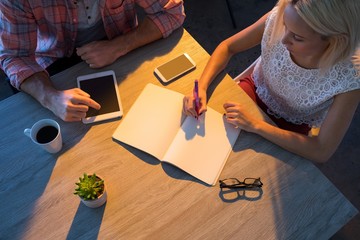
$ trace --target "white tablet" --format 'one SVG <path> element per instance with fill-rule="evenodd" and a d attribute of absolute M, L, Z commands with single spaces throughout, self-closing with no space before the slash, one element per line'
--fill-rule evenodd
<path fill-rule="evenodd" d="M 83 123 L 90 123 L 95 122 L 121 117 L 123 113 L 120 96 L 114 71 L 109 70 L 109 71 L 100 72 L 92 74 L 85 75 L 77 77 L 77 84 L 79 88 L 86 92 L 90 95 L 92 99 L 99 103 L 101 106 L 100 110 L 89 108 L 85 118 L 81 119 Z"/>

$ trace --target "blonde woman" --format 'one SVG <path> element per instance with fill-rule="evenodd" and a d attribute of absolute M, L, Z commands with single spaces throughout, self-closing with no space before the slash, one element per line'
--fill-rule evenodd
<path fill-rule="evenodd" d="M 351 122 L 360 100 L 360 84 L 359 49 L 360 33 L 359 22 L 360 0 L 280 0 L 272 11 L 265 15 L 252 25 L 222 42 L 215 50 L 205 68 L 199 80 L 200 109 L 199 114 L 205 112 L 207 99 L 206 91 L 211 82 L 225 67 L 232 56 L 261 43 L 262 52 L 261 59 L 256 65 L 251 76 L 241 80 L 239 84 L 254 101 L 267 113 L 277 126 L 273 126 L 252 116 L 239 104 L 230 101 L 223 103 L 228 122 L 246 131 L 255 133 L 290 151 L 316 162 L 326 162 L 335 151 L 343 138 Z M 193 96 L 190 94 L 184 98 L 184 112 L 188 115 L 196 116 Z M 321 127 L 318 136 L 309 136 L 310 127 Z"/>

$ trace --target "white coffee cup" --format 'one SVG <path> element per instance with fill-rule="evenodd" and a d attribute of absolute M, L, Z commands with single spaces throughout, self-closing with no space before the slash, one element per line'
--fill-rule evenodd
<path fill-rule="evenodd" d="M 33 142 L 37 145 L 41 147 L 50 153 L 56 153 L 60 151 L 62 147 L 62 140 L 60 127 L 58 123 L 54 120 L 50 119 L 42 119 L 35 123 L 31 128 L 32 129 L 27 128 L 24 130 L 24 134 L 29 137 L 30 137 Z"/>

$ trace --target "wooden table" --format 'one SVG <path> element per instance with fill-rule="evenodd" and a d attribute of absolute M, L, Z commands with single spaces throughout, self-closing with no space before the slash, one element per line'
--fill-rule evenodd
<path fill-rule="evenodd" d="M 260 177 L 264 184 L 261 191 L 221 192 L 218 186 L 210 187 L 173 166 L 162 164 L 152 156 L 126 145 L 113 141 L 111 136 L 122 119 L 98 124 L 67 123 L 60 120 L 26 94 L 20 93 L 0 102 L 0 201 L 0 239 L 142 239 L 328 239 L 356 214 L 357 210 L 311 162 L 286 151 L 254 134 L 241 132 L 220 178 L 236 177 L 241 179 L 245 177 Z M 113 69 L 116 73 L 125 116 L 147 83 L 162 85 L 153 73 L 154 67 L 183 52 L 187 52 L 197 63 L 197 69 L 164 87 L 186 94 L 191 91 L 194 79 L 199 77 L 209 57 L 202 47 L 184 30 L 179 30 L 169 37 L 132 52 L 108 67 L 98 70 L 91 70 L 83 62 L 53 77 L 54 84 L 60 88 L 65 89 L 76 86 L 76 76 L 103 70 Z M 52 118 L 58 121 L 62 129 L 64 146 L 60 153 L 52 155 L 37 147 L 23 134 L 23 130 L 41 118 Z M 91 173 L 95 172 L 105 178 L 108 191 L 108 201 L 103 207 L 92 209 L 85 207 L 73 193 L 76 181 L 84 172 Z M 257 117 L 263 117 L 262 113 L 236 85 L 229 76 L 224 73 L 212 84 L 209 105 L 221 112 L 223 102 L 229 99 L 244 103 Z"/>

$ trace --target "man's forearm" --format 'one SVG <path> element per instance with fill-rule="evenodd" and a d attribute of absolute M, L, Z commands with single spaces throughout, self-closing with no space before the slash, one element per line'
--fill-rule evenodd
<path fill-rule="evenodd" d="M 145 17 L 143 21 L 141 22 L 137 28 L 131 31 L 124 35 L 118 36 L 117 38 L 113 39 L 114 44 L 120 48 L 118 48 L 119 54 L 118 58 L 119 57 L 123 55 L 124 45 L 125 49 L 126 53 L 127 53 L 142 46 L 155 41 L 162 38 L 162 33 L 153 21 L 146 17 Z"/>
<path fill-rule="evenodd" d="M 34 74 L 28 78 L 22 83 L 20 87 L 22 91 L 27 93 L 36 99 L 39 103 L 43 105 L 44 107 L 49 108 L 50 105 L 52 92 L 56 92 L 56 90 L 53 86 L 47 73 L 43 72 L 39 72 Z"/>

